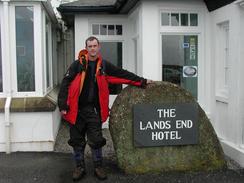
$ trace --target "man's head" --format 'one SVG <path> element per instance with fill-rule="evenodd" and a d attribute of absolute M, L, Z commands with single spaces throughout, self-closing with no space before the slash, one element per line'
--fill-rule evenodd
<path fill-rule="evenodd" d="M 87 37 L 85 44 L 86 42 L 86 48 L 88 52 L 89 60 L 93 61 L 97 59 L 100 49 L 100 45 L 99 41 L 96 37 L 92 36 L 88 38 Z"/>

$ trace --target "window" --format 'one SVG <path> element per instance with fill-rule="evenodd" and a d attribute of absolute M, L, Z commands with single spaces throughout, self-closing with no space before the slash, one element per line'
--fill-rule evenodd
<path fill-rule="evenodd" d="M 164 26 L 169 26 L 170 24 L 170 20 L 169 22 L 170 18 L 170 13 L 162 13 L 161 16 L 161 25 Z"/>
<path fill-rule="evenodd" d="M 217 91 L 225 95 L 229 94 L 228 93 L 228 89 L 230 82 L 230 69 L 229 64 L 230 66 L 229 53 L 229 22 L 224 22 L 217 25 L 218 29 L 217 37 L 216 42 L 217 43 L 216 46 L 217 54 L 216 52 L 218 69 L 217 71 L 218 75 L 217 76 L 217 81 L 216 83 L 218 88 Z"/>
<path fill-rule="evenodd" d="M 3 84 L 2 69 L 2 54 L 1 39 L 1 21 L 0 23 L 0 92 L 3 92 Z"/>
<path fill-rule="evenodd" d="M 222 23 L 224 24 L 219 25 L 221 30 L 221 42 L 222 46 L 221 46 L 222 51 L 221 51 L 223 54 L 223 60 L 224 76 L 224 84 L 226 87 L 229 86 L 229 24 L 227 23 Z"/>
<path fill-rule="evenodd" d="M 198 14 L 194 13 L 181 13 L 169 12 L 171 13 L 166 12 L 162 12 L 161 15 L 161 26 L 198 26 Z"/>
<path fill-rule="evenodd" d="M 179 14 L 173 13 L 171 15 L 171 25 L 174 26 L 179 26 Z"/>
<path fill-rule="evenodd" d="M 229 25 L 227 25 L 223 27 L 224 31 L 224 38 L 225 36 L 224 43 L 224 57 L 225 55 L 224 61 L 224 65 L 225 81 L 225 86 L 229 86 Z"/>
<path fill-rule="evenodd" d="M 180 17 L 181 17 L 181 25 L 184 26 L 188 26 L 188 14 L 184 13 L 182 13 Z"/>
<path fill-rule="evenodd" d="M 123 33 L 123 29 L 122 25 L 106 24 L 92 24 L 92 34 L 95 35 L 122 35 Z"/>
<path fill-rule="evenodd" d="M 52 54 L 51 51 L 51 24 L 48 18 L 46 16 L 45 21 L 46 19 L 45 23 L 46 22 L 45 26 L 46 38 L 46 88 L 49 88 L 51 85 L 51 61 L 52 63 L 51 54 Z"/>
<path fill-rule="evenodd" d="M 16 6 L 15 9 L 15 13 L 16 35 L 16 54 L 17 76 L 17 87 L 19 92 L 35 91 L 35 76 L 34 49 L 34 36 L 33 11 L 33 7 L 31 6 Z"/>
<path fill-rule="evenodd" d="M 197 22 L 198 17 L 197 19 L 197 14 L 190 14 L 190 26 L 198 26 L 198 20 Z"/>

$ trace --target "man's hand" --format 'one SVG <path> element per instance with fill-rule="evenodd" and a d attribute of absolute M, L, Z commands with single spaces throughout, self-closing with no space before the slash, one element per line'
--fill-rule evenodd
<path fill-rule="evenodd" d="M 60 111 L 62 115 L 66 115 L 67 113 L 67 111 L 66 110 L 62 110 Z"/>

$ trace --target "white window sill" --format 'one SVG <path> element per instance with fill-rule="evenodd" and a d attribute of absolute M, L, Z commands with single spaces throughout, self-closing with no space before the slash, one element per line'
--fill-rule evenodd
<path fill-rule="evenodd" d="M 217 93 L 215 97 L 216 101 L 224 103 L 228 103 L 229 102 L 229 98 L 227 94 L 225 93 L 220 92 L 222 93 Z"/>

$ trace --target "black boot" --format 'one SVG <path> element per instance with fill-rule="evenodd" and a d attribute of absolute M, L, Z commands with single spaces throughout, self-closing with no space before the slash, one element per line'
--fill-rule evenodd
<path fill-rule="evenodd" d="M 95 149 L 93 148 L 90 150 L 92 150 L 92 154 L 94 165 L 94 174 L 99 180 L 103 180 L 107 179 L 107 175 L 102 166 L 102 148 Z"/>
<path fill-rule="evenodd" d="M 72 175 L 73 181 L 77 181 L 83 178 L 86 173 L 85 168 L 86 167 L 79 166 L 75 168 Z"/>
<path fill-rule="evenodd" d="M 102 161 L 98 161 L 94 162 L 94 175 L 100 180 L 106 180 L 107 179 L 107 175 L 103 167 L 102 166 Z"/>
<path fill-rule="evenodd" d="M 84 176 L 86 173 L 85 169 L 84 154 L 84 148 L 74 148 L 74 159 L 76 164 L 76 168 L 74 170 L 72 175 L 73 181 L 77 181 L 84 177 Z"/>

